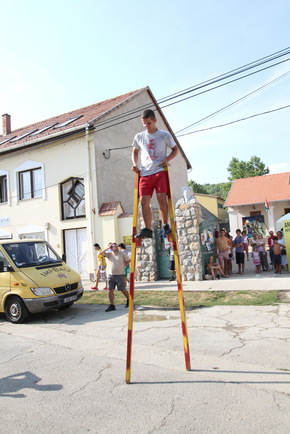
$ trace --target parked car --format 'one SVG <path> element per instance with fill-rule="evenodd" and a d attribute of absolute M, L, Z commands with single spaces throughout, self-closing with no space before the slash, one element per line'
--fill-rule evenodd
<path fill-rule="evenodd" d="M 40 240 L 28 240 L 10 241 L 0 241 L 0 312 L 5 312 L 6 318 L 13 323 L 22 323 L 28 319 L 30 313 L 42 312 L 53 309 L 61 309 L 70 307 L 76 301 L 82 297 L 83 293 L 83 286 L 79 275 L 67 265 L 46 241 Z"/>

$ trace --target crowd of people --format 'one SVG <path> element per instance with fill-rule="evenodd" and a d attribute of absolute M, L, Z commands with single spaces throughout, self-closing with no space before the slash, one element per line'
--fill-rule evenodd
<path fill-rule="evenodd" d="M 210 256 L 207 266 L 207 276 L 213 279 L 221 277 L 228 277 L 233 274 L 233 261 L 235 260 L 238 267 L 237 274 L 243 275 L 245 272 L 245 267 L 246 261 L 252 260 L 254 264 L 257 276 L 263 271 L 267 272 L 271 270 L 276 274 L 280 274 L 285 271 L 288 272 L 288 264 L 286 252 L 286 247 L 282 231 L 277 231 L 276 236 L 273 231 L 269 231 L 269 235 L 265 241 L 262 234 L 252 233 L 252 238 L 248 237 L 245 231 L 237 229 L 235 239 L 223 228 L 216 238 L 216 253 L 217 261 L 215 262 L 213 256 Z"/>

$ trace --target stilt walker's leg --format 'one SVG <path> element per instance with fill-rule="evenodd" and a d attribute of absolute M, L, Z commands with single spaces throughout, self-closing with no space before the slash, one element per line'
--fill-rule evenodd
<path fill-rule="evenodd" d="M 181 317 L 183 340 L 184 350 L 186 370 L 191 370 L 190 360 L 190 356 L 188 339 L 186 319 L 184 302 L 181 272 L 178 245 L 176 229 L 176 225 L 172 200 L 171 188 L 168 167 L 166 167 L 165 171 L 167 175 L 168 185 L 168 204 L 170 219 L 171 228 L 172 232 L 168 237 L 169 241 L 173 243 L 172 244 L 174 251 L 174 259 L 175 263 L 176 277 L 178 288 L 178 292 L 180 312 Z"/>
<path fill-rule="evenodd" d="M 132 344 L 133 322 L 134 298 L 135 269 L 136 261 L 136 240 L 139 244 L 141 242 L 135 238 L 137 231 L 138 213 L 139 191 L 139 174 L 135 174 L 134 194 L 133 217 L 132 243 L 131 257 L 130 270 L 131 268 L 130 277 L 129 305 L 128 316 L 128 324 L 127 347 L 127 351 L 126 374 L 126 383 L 129 384 L 131 377 L 131 366 Z"/>

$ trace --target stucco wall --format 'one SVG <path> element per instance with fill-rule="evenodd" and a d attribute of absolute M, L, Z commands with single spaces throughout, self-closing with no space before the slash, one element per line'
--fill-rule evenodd
<path fill-rule="evenodd" d="M 98 189 L 98 207 L 100 208 L 103 202 L 121 201 L 125 212 L 131 213 L 133 209 L 134 174 L 131 170 L 132 164 L 131 160 L 132 144 L 135 133 L 142 131 L 143 127 L 140 118 L 143 107 L 149 104 L 151 100 L 147 92 L 143 92 L 138 98 L 132 100 L 111 114 L 108 118 L 112 118 L 112 124 L 106 124 L 111 127 L 95 133 L 96 165 L 96 173 Z M 182 194 L 182 187 L 188 185 L 186 161 L 180 152 L 177 157 L 172 161 L 170 168 L 171 184 L 174 204 Z M 114 118 L 130 110 L 134 113 L 131 117 L 138 117 L 122 124 L 112 126 L 115 122 Z M 161 129 L 167 129 L 163 121 L 155 109 L 157 120 L 157 126 Z M 113 150 L 110 154 L 110 158 L 106 159 L 103 154 L 108 149 L 120 148 L 124 149 Z M 152 206 L 157 206 L 157 202 L 154 194 Z M 122 122 L 122 118 L 117 122 Z M 95 128 L 98 129 L 98 123 Z"/>

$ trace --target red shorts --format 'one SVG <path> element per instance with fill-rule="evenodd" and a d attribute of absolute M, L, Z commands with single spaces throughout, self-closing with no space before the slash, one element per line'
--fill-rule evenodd
<path fill-rule="evenodd" d="M 157 193 L 168 193 L 167 177 L 165 171 L 160 171 L 158 173 L 146 176 L 142 176 L 140 177 L 139 188 L 139 196 L 151 196 L 151 198 L 155 189 Z"/>

